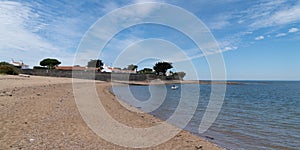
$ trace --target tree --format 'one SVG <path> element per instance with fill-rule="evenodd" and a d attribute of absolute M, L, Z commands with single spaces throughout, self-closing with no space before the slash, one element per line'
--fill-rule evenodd
<path fill-rule="evenodd" d="M 186 74 L 185 72 L 177 72 L 173 74 L 176 75 L 181 79 L 183 79 Z"/>
<path fill-rule="evenodd" d="M 132 70 L 133 71 L 137 69 L 139 67 L 136 65 L 131 64 L 127 66 L 129 67 L 126 68 L 126 70 Z"/>
<path fill-rule="evenodd" d="M 137 71 L 141 74 L 152 74 L 153 72 L 154 71 L 150 68 L 145 68 L 143 69 L 139 71 Z"/>
<path fill-rule="evenodd" d="M 50 69 L 53 69 L 54 67 L 59 65 L 60 64 L 62 63 L 56 59 L 46 58 L 47 59 L 43 59 L 40 63 L 41 66 L 47 66 L 49 70 Z"/>
<path fill-rule="evenodd" d="M 17 75 L 22 72 L 21 71 L 21 70 L 10 64 L 5 62 L 0 62 L 0 74 L 4 74 Z"/>
<path fill-rule="evenodd" d="M 92 59 L 88 62 L 87 67 L 93 67 L 103 69 L 102 65 L 103 66 L 104 65 L 102 61 L 102 60 L 99 59 L 93 60 Z"/>
<path fill-rule="evenodd" d="M 173 68 L 172 63 L 166 62 L 159 62 L 155 64 L 153 68 L 154 71 L 155 69 L 156 74 L 159 75 L 161 74 L 164 75 L 166 74 L 167 70 Z"/>

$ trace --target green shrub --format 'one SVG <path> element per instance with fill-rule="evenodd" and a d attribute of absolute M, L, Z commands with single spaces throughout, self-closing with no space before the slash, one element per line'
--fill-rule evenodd
<path fill-rule="evenodd" d="M 6 74 L 13 75 L 17 75 L 21 73 L 21 70 L 17 68 L 12 65 L 5 62 L 0 62 L 0 74 Z"/>
<path fill-rule="evenodd" d="M 12 65 L 6 62 L 0 62 L 0 66 L 7 65 Z"/>

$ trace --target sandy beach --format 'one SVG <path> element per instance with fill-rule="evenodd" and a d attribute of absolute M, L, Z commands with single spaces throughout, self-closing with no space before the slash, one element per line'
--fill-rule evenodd
<path fill-rule="evenodd" d="M 72 79 L 68 78 L 39 77 L 37 76 L 25 77 L 0 75 L 0 110 L 1 114 L 0 119 L 0 149 L 130 149 L 113 144 L 97 136 L 87 125 L 83 120 L 77 108 L 74 98 L 72 86 Z M 101 102 L 105 105 L 105 108 L 113 118 L 126 125 L 136 127 L 149 127 L 160 123 L 162 121 L 148 114 L 133 112 L 123 107 L 116 99 L 116 98 L 109 90 L 111 83 L 107 82 L 96 81 L 97 92 L 101 98 Z M 168 141 L 157 146 L 148 148 L 149 149 L 191 149 L 214 150 L 221 149 L 220 147 L 186 131 L 182 131 Z M 86 80 L 81 80 L 83 85 Z"/>

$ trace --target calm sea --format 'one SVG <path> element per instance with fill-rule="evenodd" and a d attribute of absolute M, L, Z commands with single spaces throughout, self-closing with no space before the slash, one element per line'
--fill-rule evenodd
<path fill-rule="evenodd" d="M 189 92 L 184 98 L 192 101 L 197 97 L 194 90 L 200 90 L 200 96 L 196 110 L 191 120 L 185 128 L 187 130 L 221 146 L 228 149 L 300 149 L 300 82 L 276 81 L 244 81 L 239 85 L 227 85 L 226 94 L 221 110 L 216 120 L 208 130 L 202 134 L 198 134 L 198 128 L 208 103 L 211 89 L 211 85 L 197 85 L 193 84 L 177 85 L 180 87 L 176 90 L 171 90 L 171 85 L 159 85 L 151 86 L 153 92 L 151 97 L 160 97 L 159 92 L 166 88 L 167 93 L 162 104 L 150 113 L 164 120 L 168 119 L 173 113 L 177 107 L 181 96 L 181 88 L 187 88 Z M 151 96 L 148 86 L 129 86 L 131 92 L 135 98 L 141 101 L 147 101 Z M 138 108 L 138 104 L 132 101 L 124 86 L 119 86 L 112 89 L 117 96 L 124 101 Z"/>

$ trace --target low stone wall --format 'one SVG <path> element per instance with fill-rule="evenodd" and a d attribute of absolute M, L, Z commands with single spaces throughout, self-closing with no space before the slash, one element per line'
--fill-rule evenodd
<path fill-rule="evenodd" d="M 57 70 L 37 69 L 27 69 L 23 70 L 23 74 L 42 76 L 60 77 L 75 78 L 88 79 L 92 79 L 104 81 L 118 80 L 123 81 L 142 81 L 151 80 L 155 79 L 160 78 L 163 80 L 168 80 L 168 77 L 157 77 L 156 75 L 152 74 L 136 74 L 116 73 L 105 73 L 101 72 L 85 71 L 71 71 Z"/>

